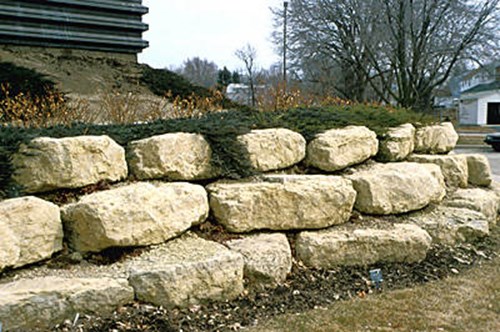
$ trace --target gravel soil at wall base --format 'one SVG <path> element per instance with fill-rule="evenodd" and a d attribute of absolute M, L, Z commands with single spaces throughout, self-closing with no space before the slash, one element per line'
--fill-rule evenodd
<path fill-rule="evenodd" d="M 201 331 L 235 331 L 247 326 L 254 326 L 278 315 L 302 312 L 318 307 L 323 307 L 339 301 L 357 298 L 363 298 L 377 292 L 387 292 L 394 289 L 406 288 L 458 274 L 470 268 L 480 266 L 482 262 L 491 260 L 498 255 L 500 247 L 500 227 L 496 226 L 492 231 L 491 236 L 482 242 L 475 244 L 460 245 L 453 248 L 442 246 L 433 247 L 423 262 L 411 264 L 380 264 L 364 267 L 335 268 L 326 270 L 307 269 L 299 263 L 294 263 L 292 273 L 284 284 L 272 290 L 249 290 L 233 301 L 192 306 L 184 309 L 167 309 L 139 302 L 119 308 L 111 316 L 80 316 L 76 322 L 69 320 L 55 327 L 53 331 Z M 380 268 L 383 275 L 382 287 L 379 291 L 370 283 L 369 270 Z"/>

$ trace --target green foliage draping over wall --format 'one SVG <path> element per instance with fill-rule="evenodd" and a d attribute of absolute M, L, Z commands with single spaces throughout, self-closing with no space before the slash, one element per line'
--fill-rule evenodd
<path fill-rule="evenodd" d="M 239 110 L 216 113 L 210 113 L 200 118 L 164 120 L 146 124 L 114 125 L 99 125 L 75 124 L 69 127 L 59 126 L 43 128 L 0 127 L 0 196 L 8 197 L 17 196 L 19 189 L 11 182 L 12 170 L 10 162 L 11 156 L 18 149 L 20 144 L 25 143 L 34 138 L 44 136 L 58 138 L 85 135 L 107 135 L 124 147 L 131 141 L 166 133 L 179 132 L 199 133 L 204 135 L 211 144 L 214 154 L 213 163 L 222 168 L 224 177 L 235 178 L 250 176 L 253 172 L 240 147 L 237 143 L 236 137 L 253 129 L 278 128 L 287 128 L 300 133 L 309 141 L 318 133 L 329 129 L 343 127 L 349 125 L 363 125 L 373 130 L 379 135 L 383 135 L 386 128 L 395 126 L 405 123 L 425 123 L 430 121 L 422 115 L 405 110 L 395 110 L 390 108 L 358 105 L 322 108 L 301 109 L 273 112 L 260 112 L 248 110 Z"/>

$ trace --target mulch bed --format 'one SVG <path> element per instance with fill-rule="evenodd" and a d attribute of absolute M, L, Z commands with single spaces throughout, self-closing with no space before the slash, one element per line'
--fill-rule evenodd
<path fill-rule="evenodd" d="M 423 262 L 412 264 L 380 264 L 364 267 L 343 267 L 327 270 L 315 270 L 307 269 L 299 263 L 294 263 L 293 270 L 286 283 L 273 290 L 248 290 L 236 300 L 230 301 L 197 305 L 182 309 L 168 309 L 139 302 L 120 308 L 110 316 L 81 316 L 73 322 L 67 321 L 56 327 L 54 331 L 147 331 L 235 331 L 247 326 L 252 326 L 265 321 L 274 316 L 289 313 L 297 313 L 328 306 L 335 302 L 359 297 L 363 298 L 377 292 L 410 287 L 460 273 L 496 256 L 500 247 L 499 227 L 495 227 L 490 237 L 479 243 L 461 245 L 453 248 L 436 246 L 430 251 Z M 383 276 L 382 288 L 378 290 L 371 284 L 369 271 L 376 268 L 381 269 Z"/>

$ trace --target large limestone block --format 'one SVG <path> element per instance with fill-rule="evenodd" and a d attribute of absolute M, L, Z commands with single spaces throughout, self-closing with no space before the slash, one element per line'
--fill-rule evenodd
<path fill-rule="evenodd" d="M 207 186 L 210 196 L 210 206 L 214 215 L 218 222 L 231 232 L 247 232 L 260 229 L 281 230 L 326 228 L 332 225 L 346 223 L 350 217 L 356 194 L 350 181 L 341 177 L 317 175 L 313 176 L 293 175 L 277 175 L 273 176 L 264 176 L 261 181 L 231 182 L 217 182 Z"/>
<path fill-rule="evenodd" d="M 195 180 L 212 178 L 217 176 L 218 172 L 212 165 L 212 150 L 209 144 L 203 136 L 199 134 L 185 133 L 169 133 L 132 142 L 129 144 L 127 156 L 131 173 L 139 179 L 146 179 L 167 178 L 173 180 Z"/>
<path fill-rule="evenodd" d="M 156 248 L 144 260 L 136 260 L 130 267 L 130 275 L 129 279 L 130 285 L 134 288 L 136 296 L 139 300 L 168 307 L 183 307 L 211 300 L 230 300 L 238 296 L 243 290 L 243 277 L 244 261 L 241 255 L 228 249 L 222 245 L 214 242 L 201 239 L 190 233 Z"/>
<path fill-rule="evenodd" d="M 229 248 L 243 255 L 245 263 L 244 274 L 251 282 L 257 285 L 268 286 L 275 286 L 284 282 L 292 267 L 292 258 L 291 249 L 287 238 L 285 234 L 276 233 L 272 234 L 262 234 L 247 236 L 241 239 L 232 240 L 225 243 Z"/>
<path fill-rule="evenodd" d="M 71 246 L 76 250 L 83 252 L 97 252 L 109 247 L 122 246 L 142 246 L 160 243 L 179 235 L 194 225 L 204 221 L 208 214 L 208 201 L 206 192 L 202 186 L 186 183 L 170 183 L 155 185 L 147 183 L 134 184 L 92 194 L 85 196 L 76 203 L 67 205 L 62 209 L 63 221 L 68 232 L 67 236 Z"/>
<path fill-rule="evenodd" d="M 30 196 L 26 197 L 10 199 L 0 202 L 0 234 L 2 235 L 0 247 L 0 269 L 7 267 L 19 267 L 49 258 L 56 252 L 62 249 L 63 232 L 59 209 L 56 205 L 38 198 Z"/>
<path fill-rule="evenodd" d="M 81 136 L 59 139 L 43 137 L 32 140 L 29 144 L 21 146 L 18 152 L 13 156 L 13 165 L 15 169 L 14 180 L 22 186 L 26 192 L 31 193 L 48 191 L 61 188 L 77 188 L 103 181 L 118 181 L 126 177 L 128 173 L 124 149 L 107 136 Z"/>
<path fill-rule="evenodd" d="M 333 171 L 340 170 L 349 166 L 361 163 L 378 153 L 378 141 L 375 133 L 367 128 L 362 126 L 349 126 L 342 129 L 333 129 L 317 135 L 307 146 L 307 153 L 306 162 L 310 165 L 325 171 Z"/>
<path fill-rule="evenodd" d="M 238 136 L 237 140 L 245 149 L 251 164 L 254 169 L 262 172 L 290 167 L 304 159 L 306 152 L 306 140 L 298 133 L 287 129 L 279 128 L 276 129 L 252 130 L 250 133 Z"/>
<path fill-rule="evenodd" d="M 85 279 L 75 278 L 45 277 L 44 278 L 26 279 L 19 280 L 6 284 L 0 284 L 0 316 L 4 331 L 50 331 L 56 325 L 67 319 L 73 320 L 77 313 L 81 316 L 85 314 L 109 314 L 118 307 L 134 301 L 134 290 L 128 285 L 127 280 L 106 278 Z"/>
<path fill-rule="evenodd" d="M 408 221 L 413 223 L 426 230 L 431 235 L 433 243 L 439 244 L 452 245 L 462 242 L 472 242 L 489 235 L 489 226 L 488 222 L 483 214 L 469 209 L 443 206 L 439 206 L 427 211 L 423 211 L 411 214 L 408 218 Z"/>
<path fill-rule="evenodd" d="M 19 240 L 5 223 L 0 222 L 0 271 L 2 271 L 5 267 L 12 266 L 19 260 L 21 250 L 20 249 Z"/>
<path fill-rule="evenodd" d="M 307 266 L 317 268 L 330 268 L 336 266 L 368 265 L 380 262 L 397 262 L 408 263 L 419 262 L 425 258 L 431 244 L 431 238 L 428 233 L 415 225 L 407 224 L 395 224 L 382 228 L 368 227 L 359 225 L 346 227 L 336 227 L 319 231 L 308 231 L 299 233 L 296 240 L 296 250 L 298 258 Z"/>
<path fill-rule="evenodd" d="M 463 155 L 453 154 L 455 155 L 424 155 L 414 154 L 408 157 L 408 161 L 416 162 L 421 163 L 429 163 L 438 165 L 441 169 L 446 183 L 449 187 L 455 187 L 466 188 L 468 184 L 468 171 L 467 158 Z"/>
<path fill-rule="evenodd" d="M 404 162 L 400 163 L 376 164 L 366 169 L 349 176 L 357 193 L 355 207 L 358 211 L 369 214 L 380 215 L 398 214 L 421 209 L 433 202 L 440 202 L 444 197 L 446 192 L 443 177 L 440 169 L 437 165 Z"/>
<path fill-rule="evenodd" d="M 477 154 L 466 154 L 468 169 L 468 183 L 478 186 L 483 186 L 488 187 L 492 182 L 492 173 L 490 165 L 488 159 L 485 155 Z"/>
<path fill-rule="evenodd" d="M 379 144 L 379 150 L 377 156 L 378 160 L 387 162 L 400 161 L 405 159 L 408 155 L 412 153 L 414 149 L 415 135 L 416 130 L 414 126 L 410 124 L 404 124 L 400 126 L 388 129 L 388 131 L 380 141 Z"/>
<path fill-rule="evenodd" d="M 494 192 L 479 188 L 473 189 L 460 189 L 450 195 L 450 197 L 443 202 L 444 205 L 454 207 L 470 209 L 482 213 L 491 226 L 496 225 L 497 215 L 498 215 L 499 203 L 498 198 Z"/>
<path fill-rule="evenodd" d="M 415 152 L 419 153 L 440 154 L 449 152 L 454 149 L 459 137 L 452 124 L 448 122 L 439 125 L 425 126 L 417 129 L 415 136 Z"/>

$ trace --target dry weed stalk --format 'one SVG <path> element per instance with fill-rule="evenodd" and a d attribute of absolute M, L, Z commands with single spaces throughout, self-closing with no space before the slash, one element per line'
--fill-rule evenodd
<path fill-rule="evenodd" d="M 0 123 L 22 126 L 33 126 L 37 127 L 56 122 L 61 118 L 65 118 L 68 113 L 68 108 L 66 107 L 63 95 L 53 92 L 43 97 L 20 93 L 14 96 L 10 95 L 9 84 L 1 84 L 0 88 L 4 97 L 0 101 Z"/>
<path fill-rule="evenodd" d="M 285 84 L 280 83 L 265 90 L 265 92 L 258 95 L 257 100 L 258 109 L 262 111 L 269 111 L 286 110 L 292 108 L 312 106 L 313 101 L 310 96 L 306 96 L 296 87 L 287 89 Z"/>
<path fill-rule="evenodd" d="M 189 117 L 187 118 L 199 117 L 206 113 L 215 112 L 223 110 L 223 105 L 224 97 L 223 93 L 217 90 L 210 91 L 212 95 L 207 97 L 198 96 L 193 93 L 188 98 L 182 98 L 179 96 L 173 97 L 172 92 L 168 91 L 165 98 L 173 101 L 170 110 L 170 116 L 173 118 Z"/>
<path fill-rule="evenodd" d="M 161 119 L 193 117 L 198 117 L 209 112 L 219 111 L 223 109 L 224 95 L 219 91 L 213 91 L 211 96 L 203 97 L 193 94 L 186 98 L 174 97 L 170 91 L 163 98 L 152 96 L 143 96 L 131 93 L 110 92 L 106 93 L 101 93 L 95 96 L 64 95 L 57 92 L 50 92 L 44 97 L 32 96 L 21 93 L 15 96 L 10 93 L 8 84 L 1 87 L 4 98 L 0 100 L 0 124 L 30 127 L 45 127 L 58 124 L 69 126 L 73 123 L 94 123 L 121 124 L 143 122 L 149 122 Z"/>
<path fill-rule="evenodd" d="M 367 102 L 361 103 L 331 95 L 323 96 L 306 92 L 302 89 L 296 86 L 292 86 L 287 88 L 285 84 L 281 82 L 273 86 L 266 90 L 258 96 L 258 109 L 261 111 L 267 111 L 288 110 L 294 108 L 326 107 L 337 106 L 342 106 L 342 107 L 362 104 L 362 105 L 370 107 L 380 107 L 382 104 L 375 102 Z M 383 105 L 390 110 L 396 111 L 396 109 L 390 105 Z"/>
<path fill-rule="evenodd" d="M 75 122 L 84 123 L 92 123 L 119 124 L 151 122 L 160 119 L 185 118 L 199 117 L 208 113 L 222 111 L 225 98 L 224 94 L 217 90 L 213 90 L 210 96 L 203 97 L 193 94 L 185 98 L 178 96 L 174 97 L 171 91 L 167 92 L 164 97 L 144 96 L 131 93 L 109 92 L 100 94 L 96 96 L 80 96 L 70 95 L 66 96 L 57 92 L 51 92 L 42 97 L 28 95 L 21 93 L 15 96 L 10 94 L 8 85 L 0 85 L 4 98 L 0 100 L 0 124 L 33 127 L 43 127 L 55 125 L 64 125 L 69 126 Z M 355 103 L 337 97 L 325 96 L 317 96 L 307 93 L 296 87 L 285 88 L 284 84 L 277 84 L 258 96 L 258 110 L 263 111 L 269 111 L 284 110 L 301 107 L 306 108 L 314 106 L 326 107 L 331 106 L 347 106 Z M 369 103 L 368 106 L 380 106 L 375 103 Z"/>
<path fill-rule="evenodd" d="M 352 104 L 354 102 L 333 96 L 319 96 L 308 93 L 296 86 L 292 86 L 287 88 L 285 84 L 281 82 L 267 89 L 266 92 L 258 96 L 258 108 L 262 111 L 269 111 L 286 110 L 294 108 L 306 108 L 316 106 L 320 106 L 324 107 L 329 106 L 344 106 Z"/>

